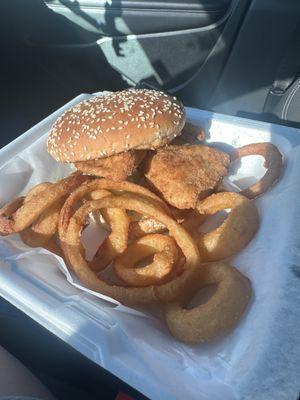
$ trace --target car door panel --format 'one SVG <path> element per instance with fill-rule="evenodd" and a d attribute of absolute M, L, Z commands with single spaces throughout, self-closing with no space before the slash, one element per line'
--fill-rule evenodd
<path fill-rule="evenodd" d="M 54 11 L 61 14 L 88 31 L 102 35 L 115 36 L 116 32 L 120 35 L 154 33 L 203 27 L 216 22 L 224 15 L 230 4 L 230 0 L 201 0 L 201 2 L 194 0 L 186 2 L 182 0 L 166 1 L 162 0 L 158 1 L 152 1 L 142 0 L 138 1 L 126 0 L 119 1 L 119 0 L 106 1 L 86 0 L 73 1 L 67 0 L 57 0 L 53 1 L 46 1 L 47 5 Z"/>
<path fill-rule="evenodd" d="M 226 61 L 244 14 L 251 0 L 156 0 L 152 1 L 144 0 L 51 0 L 29 0 L 20 2 L 18 8 L 20 12 L 5 19 L 14 21 L 15 29 L 11 30 L 8 40 L 16 36 L 16 42 L 24 44 L 24 51 L 33 54 L 38 65 L 71 93 L 91 90 L 112 89 L 140 85 L 160 88 L 179 95 L 187 104 L 191 104 L 195 98 L 198 106 L 205 107 L 208 103 L 218 77 Z M 2 3 L 2 7 L 12 9 L 8 3 Z M 185 87 L 189 87 L 189 93 L 186 97 Z M 195 79 L 199 81 L 197 86 L 192 83 Z M 7 11 L 1 14 L 7 16 Z"/>
<path fill-rule="evenodd" d="M 147 85 L 175 92 L 187 83 L 199 70 L 211 55 L 215 46 L 222 35 L 223 30 L 236 7 L 237 3 L 247 4 L 248 0 L 201 0 L 147 1 L 115 0 L 109 1 L 83 0 L 77 1 L 63 0 L 47 1 L 48 6 L 53 11 L 66 17 L 79 27 L 87 36 L 79 42 L 74 36 L 72 42 L 54 43 L 50 41 L 42 44 L 51 47 L 53 52 L 59 52 L 60 48 L 66 53 L 72 54 L 80 52 L 84 53 L 88 47 L 98 48 L 112 67 L 119 72 L 130 85 L 135 85 L 142 82 Z M 230 48 L 222 46 L 222 52 Z"/>

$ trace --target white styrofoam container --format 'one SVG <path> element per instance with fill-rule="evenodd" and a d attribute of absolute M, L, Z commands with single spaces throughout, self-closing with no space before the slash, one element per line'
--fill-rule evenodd
<path fill-rule="evenodd" d="M 17 253 L 14 244 L 19 242 L 17 238 L 0 240 L 0 295 L 80 352 L 152 399 L 246 399 L 273 400 L 296 399 L 300 386 L 300 316 L 298 305 L 300 301 L 299 278 L 300 274 L 299 249 L 300 202 L 298 192 L 300 184 L 300 131 L 296 129 L 212 113 L 194 109 L 187 109 L 188 120 L 203 125 L 209 134 L 208 141 L 218 146 L 236 146 L 259 141 L 270 141 L 277 145 L 285 157 L 286 164 L 282 179 L 273 189 L 256 202 L 261 215 L 261 226 L 257 236 L 246 250 L 232 261 L 251 278 L 254 289 L 254 300 L 245 318 L 233 333 L 210 344 L 193 348 L 178 343 L 169 336 L 161 322 L 150 315 L 144 316 L 130 312 L 71 285 L 57 267 L 57 259 L 46 254 L 41 250 L 32 249 Z M 44 139 L 56 118 L 66 109 L 91 95 L 80 95 L 18 138 L 0 151 L 0 203 L 6 201 L 18 193 L 37 183 L 36 170 L 28 168 L 33 161 L 37 165 L 37 160 L 31 161 L 29 146 Z M 37 178 L 47 179 L 50 171 L 43 171 Z M 55 172 L 51 171 L 52 178 L 59 170 L 59 166 Z M 43 164 L 43 158 L 38 163 Z"/>

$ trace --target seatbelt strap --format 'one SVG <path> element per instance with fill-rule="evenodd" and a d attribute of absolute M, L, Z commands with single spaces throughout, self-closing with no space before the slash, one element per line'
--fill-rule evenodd
<path fill-rule="evenodd" d="M 286 53 L 279 66 L 276 76 L 276 78 L 270 90 L 276 93 L 285 92 L 295 80 L 300 69 L 300 23 L 296 29 L 292 36 L 292 39 L 289 44 Z"/>
<path fill-rule="evenodd" d="M 300 24 L 299 24 L 293 34 L 290 42 L 283 58 L 279 66 L 276 74 L 276 78 L 273 83 L 268 93 L 264 106 L 264 112 L 272 111 L 279 101 L 284 94 L 298 77 L 300 70 Z"/>

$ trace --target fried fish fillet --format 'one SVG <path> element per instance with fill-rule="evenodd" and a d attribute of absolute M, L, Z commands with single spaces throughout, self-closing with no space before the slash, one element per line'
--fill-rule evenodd
<path fill-rule="evenodd" d="M 94 175 L 115 181 L 122 181 L 127 179 L 132 174 L 143 159 L 146 155 L 146 151 L 133 151 L 135 150 L 121 153 L 105 158 L 100 159 L 81 162 L 76 162 L 75 167 L 80 171 L 87 174 Z"/>
<path fill-rule="evenodd" d="M 160 149 L 153 153 L 145 160 L 143 168 L 146 177 L 156 191 L 171 205 L 181 209 L 195 208 L 197 200 L 208 196 L 218 183 L 227 173 L 229 162 L 229 156 L 225 153 L 204 145 L 185 145 L 181 146 L 171 145 Z"/>

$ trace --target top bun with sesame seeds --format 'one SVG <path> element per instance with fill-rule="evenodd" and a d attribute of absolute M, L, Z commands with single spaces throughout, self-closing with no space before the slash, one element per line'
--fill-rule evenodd
<path fill-rule="evenodd" d="M 131 89 L 123 91 L 112 92 L 102 96 L 95 96 L 76 105 L 62 114 L 55 123 L 48 137 L 48 151 L 55 160 L 62 162 L 73 162 L 93 160 L 107 157 L 133 149 L 139 150 L 148 149 L 155 149 L 168 143 L 180 134 L 185 123 L 185 112 L 183 106 L 176 98 L 159 91 L 142 89 Z"/>

